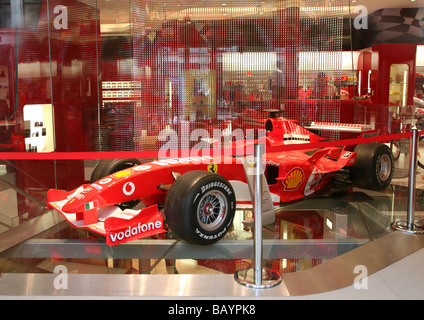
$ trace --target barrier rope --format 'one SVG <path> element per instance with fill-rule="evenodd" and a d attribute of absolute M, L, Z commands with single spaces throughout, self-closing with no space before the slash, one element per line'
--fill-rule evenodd
<path fill-rule="evenodd" d="M 101 159 L 135 158 L 142 159 L 158 159 L 160 153 L 164 153 L 164 151 L 142 150 L 144 151 L 116 151 L 82 152 L 53 152 L 43 153 L 21 152 L 0 152 L 0 159 L 9 160 L 78 160 Z M 411 137 L 413 132 L 409 132 L 401 133 L 349 139 L 308 143 L 293 144 L 277 146 L 266 146 L 266 153 L 302 150 L 308 150 L 320 148 L 335 147 L 351 145 L 357 145 L 365 143 L 382 142 L 388 142 L 392 140 L 397 140 Z M 194 149 L 196 152 L 196 156 L 212 156 L 217 154 L 230 155 L 238 148 L 220 148 L 214 149 Z M 193 149 L 191 150 L 168 150 L 173 156 L 184 157 L 191 156 Z M 424 130 L 419 132 L 419 136 L 424 135 Z"/>

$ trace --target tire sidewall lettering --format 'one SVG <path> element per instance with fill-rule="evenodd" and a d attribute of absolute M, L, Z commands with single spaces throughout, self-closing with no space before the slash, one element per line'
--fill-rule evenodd
<path fill-rule="evenodd" d="M 211 191 L 216 190 L 221 192 L 227 195 L 228 205 L 227 211 L 236 208 L 233 199 L 234 195 L 232 190 L 230 186 L 226 183 L 221 181 L 216 181 L 203 184 L 200 189 L 193 198 L 193 221 L 195 224 L 194 229 L 196 234 L 200 239 L 205 240 L 214 240 L 220 238 L 226 234 L 233 220 L 230 218 L 227 223 L 216 230 L 212 231 L 205 231 L 199 226 L 194 218 L 197 214 L 197 211 L 200 199 L 207 193 Z"/>
<path fill-rule="evenodd" d="M 228 225 L 219 231 L 220 232 L 210 234 L 208 235 L 199 230 L 200 229 L 196 227 L 195 229 L 195 233 L 199 236 L 199 238 L 207 240 L 214 240 L 223 236 L 227 231 Z"/>
<path fill-rule="evenodd" d="M 226 192 L 228 196 L 231 196 L 233 192 L 232 191 L 230 187 L 225 183 L 218 181 L 214 181 L 216 182 L 211 182 L 201 187 L 201 194 L 203 194 L 209 190 L 210 189 L 219 189 Z"/>

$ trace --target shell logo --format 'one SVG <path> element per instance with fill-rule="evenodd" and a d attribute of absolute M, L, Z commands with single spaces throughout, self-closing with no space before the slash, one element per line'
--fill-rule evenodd
<path fill-rule="evenodd" d="M 299 168 L 294 168 L 288 173 L 287 178 L 284 180 L 284 184 L 286 188 L 286 190 L 296 190 L 303 181 L 304 179 L 304 175 L 303 171 Z"/>
<path fill-rule="evenodd" d="M 123 171 L 116 172 L 113 176 L 113 177 L 118 178 L 122 178 L 130 175 L 131 173 L 132 175 L 132 171 L 127 170 L 123 170 Z"/>

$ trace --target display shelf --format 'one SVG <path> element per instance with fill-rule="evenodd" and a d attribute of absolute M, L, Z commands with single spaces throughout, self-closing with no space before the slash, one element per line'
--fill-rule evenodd
<path fill-rule="evenodd" d="M 175 240 L 161 240 L 155 239 L 139 240 L 116 247 L 110 247 L 100 240 L 70 239 L 31 239 L 24 242 L 18 247 L 13 250 L 13 256 L 21 258 L 47 258 L 52 257 L 52 251 L 59 257 L 68 259 L 72 258 L 85 259 L 106 259 L 110 258 L 117 259 L 138 259 L 142 258 L 161 259 L 166 255 L 166 259 L 211 259 L 211 257 L 222 260 L 229 259 L 253 259 L 252 240 L 223 240 L 216 244 L 206 247 Z M 368 243 L 368 239 L 347 239 L 342 240 L 330 239 L 311 239 L 279 240 L 264 240 L 263 244 L 264 254 L 264 259 L 317 259 L 321 258 L 325 259 L 334 258 L 333 255 L 323 253 L 321 249 L 325 246 L 342 254 Z"/>
<path fill-rule="evenodd" d="M 98 297 L 103 299 L 132 297 L 137 299 L 146 298 L 180 299 L 197 297 L 208 298 L 227 297 L 252 298 L 256 299 L 260 298 L 275 297 L 301 296 L 333 291 L 351 286 L 357 281 L 358 274 L 353 271 L 359 265 L 365 265 L 367 269 L 367 275 L 370 276 L 405 257 L 424 247 L 424 238 L 397 232 L 392 232 L 375 241 L 366 244 L 351 251 L 346 255 L 342 255 L 324 263 L 318 268 L 314 268 L 298 273 L 291 273 L 283 275 L 283 284 L 266 290 L 253 290 L 240 285 L 234 281 L 234 274 L 157 274 L 153 275 L 139 274 L 79 274 L 69 273 L 67 280 L 68 288 L 57 288 L 52 284 L 56 283 L 59 275 L 55 273 L 39 273 L 33 269 L 31 273 L 3 273 L 0 282 L 0 295 L 19 298 L 52 296 L 59 297 Z M 368 294 L 369 289 L 380 292 L 382 288 L 373 286 L 366 290 L 354 290 L 355 294 L 361 292 Z M 395 242 L 397 250 L 392 250 Z"/>
<path fill-rule="evenodd" d="M 72 272 L 85 273 L 112 272 L 118 263 L 122 267 L 120 273 L 153 273 L 157 274 L 177 272 L 196 274 L 232 273 L 241 268 L 251 264 L 253 256 L 253 237 L 251 228 L 246 226 L 241 222 L 249 215 L 242 211 L 237 211 L 232 232 L 228 233 L 224 239 L 215 244 L 207 246 L 195 245 L 172 238 L 172 234 L 168 233 L 169 239 L 142 239 L 116 246 L 107 246 L 104 238 L 93 238 L 89 232 L 76 231 L 65 222 L 61 222 L 30 238 L 0 253 L 0 258 L 16 266 L 15 270 L 30 270 L 42 266 L 47 269 L 45 262 L 68 265 L 73 268 Z M 390 219 L 379 213 L 379 205 L 386 199 L 380 195 L 369 197 L 360 190 L 340 199 L 325 196 L 276 209 L 276 223 L 263 227 L 263 257 L 266 264 L 279 268 L 283 272 L 290 272 L 306 270 L 324 262 L 351 251 L 391 232 Z M 0 272 L 5 272 L 5 264 L 0 266 Z M 169 266 L 174 266 L 174 271 L 170 271 Z M 26 260 L 25 268 L 20 264 Z M 100 272 L 99 264 L 103 266 Z"/>

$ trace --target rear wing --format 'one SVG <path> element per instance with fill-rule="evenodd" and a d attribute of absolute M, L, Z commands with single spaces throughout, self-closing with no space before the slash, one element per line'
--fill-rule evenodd
<path fill-rule="evenodd" d="M 370 131 L 372 130 L 372 126 L 371 125 L 359 124 L 337 123 L 327 122 L 311 122 L 306 124 L 302 125 L 305 129 L 312 130 L 318 130 L 333 131 L 344 132 L 361 133 L 366 131 Z"/>

